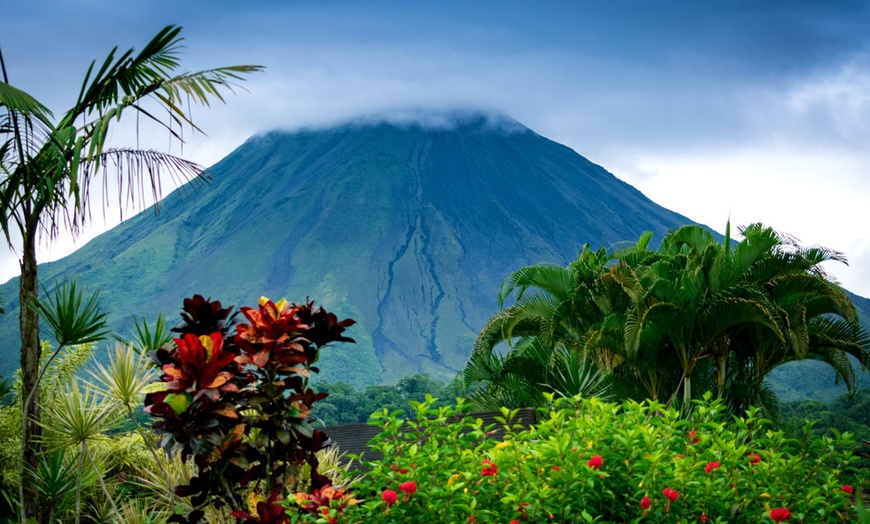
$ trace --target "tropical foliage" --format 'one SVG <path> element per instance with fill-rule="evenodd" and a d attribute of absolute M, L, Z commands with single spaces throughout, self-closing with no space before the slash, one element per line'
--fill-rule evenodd
<path fill-rule="evenodd" d="M 450 405 L 456 398 L 461 396 L 461 385 L 457 379 L 445 384 L 433 380 L 425 373 L 402 378 L 394 385 L 373 385 L 359 391 L 349 384 L 343 382 L 327 383 L 315 383 L 314 387 L 317 391 L 330 395 L 318 403 L 316 408 L 312 413 L 326 426 L 367 422 L 373 413 L 386 409 L 391 412 L 398 410 L 404 411 L 407 417 L 414 416 L 414 411 L 410 406 L 410 402 L 423 402 L 428 394 L 439 399 L 437 407 Z"/>
<path fill-rule="evenodd" d="M 849 444 L 849 437 L 790 439 L 781 431 L 774 431 L 757 408 L 733 419 L 722 400 L 712 400 L 711 395 L 693 402 L 695 407 L 689 419 L 656 401 L 613 403 L 581 398 L 561 399 L 539 412 L 539 422 L 528 429 L 511 421 L 516 412 L 504 409 L 498 424 L 486 426 L 472 415 L 452 424 L 448 418 L 467 411 L 467 403 L 453 408 L 432 408 L 432 400 L 415 404 L 417 415 L 408 421 L 384 411 L 375 417 L 383 432 L 372 441 L 373 448 L 385 454 L 382 460 L 364 463 L 369 469 L 364 478 L 348 490 L 363 503 L 348 508 L 323 501 L 321 514 L 329 516 L 331 522 L 477 522 L 481 523 L 562 522 L 720 522 L 740 523 L 781 521 L 815 523 L 852 521 L 856 482 L 864 482 L 852 471 L 858 459 L 842 449 Z M 313 516 L 298 521 L 316 522 Z"/>
<path fill-rule="evenodd" d="M 816 401 L 807 401 L 783 403 L 782 408 L 782 425 L 787 430 L 797 434 L 808 422 L 812 424 L 812 433 L 819 435 L 829 435 L 848 432 L 855 436 L 855 450 L 866 454 L 870 453 L 870 389 L 861 389 L 854 395 L 842 395 L 829 404 Z"/>
<path fill-rule="evenodd" d="M 180 72 L 180 28 L 168 25 L 137 53 L 133 49 L 120 53 L 115 48 L 100 65 L 94 62 L 89 67 L 75 103 L 56 120 L 50 109 L 25 91 L 10 83 L 5 62 L 0 54 L 3 77 L 0 83 L 0 209 L 0 226 L 11 249 L 20 249 L 21 275 L 19 283 L 21 351 L 21 367 L 24 391 L 33 392 L 32 401 L 24 406 L 26 431 L 23 442 L 26 464 L 31 470 L 37 467 L 37 447 L 40 424 L 37 379 L 40 356 L 39 319 L 35 305 L 38 294 L 36 243 L 40 235 L 53 240 L 63 227 L 75 235 L 91 216 L 90 200 L 92 188 L 105 186 L 109 176 L 117 175 L 117 189 L 120 200 L 128 199 L 133 203 L 146 192 L 158 199 L 163 174 L 182 181 L 200 176 L 200 167 L 181 158 L 156 151 L 108 147 L 109 131 L 122 115 L 133 113 L 166 129 L 172 137 L 181 141 L 183 128 L 198 130 L 190 116 L 190 105 L 222 101 L 224 92 L 233 90 L 234 83 L 248 73 L 259 70 L 259 66 L 231 66 L 196 72 Z M 38 506 L 38 495 L 33 483 L 26 483 L 25 515 L 36 513 Z"/>
<path fill-rule="evenodd" d="M 192 509 L 175 521 L 193 523 L 203 521 L 206 508 L 228 506 L 233 516 L 249 523 L 286 522 L 287 516 L 280 502 L 307 484 L 320 496 L 344 498 L 340 491 L 331 490 L 332 480 L 318 471 L 319 461 L 317 453 L 329 445 L 327 434 L 313 427 L 312 405 L 327 396 L 307 387 L 322 348 L 330 342 L 354 342 L 342 333 L 355 322 L 349 319 L 339 321 L 336 316 L 309 302 L 298 305 L 261 298 L 257 309 L 246 307 L 239 309 L 247 321 L 233 325 L 235 315 L 220 303 L 197 295 L 184 301 L 183 322 L 173 330 L 181 335 L 169 346 L 153 352 L 154 361 L 163 370 L 159 381 L 145 397 L 146 411 L 156 418 L 152 428 L 161 436 L 161 448 L 185 461 L 193 459 L 197 474 L 175 489 L 177 495 L 190 498 Z M 307 478 L 302 478 L 303 466 L 307 466 Z"/>
<path fill-rule="evenodd" d="M 514 304 L 494 315 L 481 333 L 462 377 L 475 404 L 484 406 L 496 403 L 508 406 L 540 405 L 545 392 L 566 396 L 582 391 L 560 388 L 560 377 L 571 371 L 585 378 L 572 383 L 586 385 L 582 392 L 601 391 L 618 398 L 650 399 L 685 407 L 708 390 L 724 397 L 734 409 L 760 403 L 774 410 L 776 402 L 764 379 L 779 365 L 809 358 L 828 364 L 853 392 L 857 382 L 852 357 L 863 370 L 870 364 L 870 337 L 860 326 L 857 315 L 845 292 L 825 275 L 823 262 L 845 262 L 844 255 L 818 246 L 802 247 L 796 240 L 757 223 L 740 229 L 744 239 L 733 245 L 728 234 L 722 244 L 702 226 L 688 225 L 669 232 L 655 251 L 648 246 L 652 235 L 645 234 L 634 244 L 593 251 L 587 245 L 567 268 L 549 265 L 524 267 L 505 279 L 498 297 L 502 305 L 513 296 Z M 510 349 L 502 356 L 496 348 L 503 341 Z"/>
<path fill-rule="evenodd" d="M 406 420 L 404 410 L 382 409 L 372 417 L 384 430 L 371 444 L 385 458 L 364 464 L 367 473 L 355 479 L 342 470 L 326 435 L 314 427 L 316 404 L 327 396 L 307 387 L 321 349 L 330 342 L 351 341 L 342 334 L 352 324 L 308 303 L 299 305 L 262 299 L 256 308 L 241 308 L 242 320 L 219 302 L 196 296 L 185 300 L 181 320 L 169 345 L 155 349 L 168 336 L 162 320 L 153 326 L 140 322 L 133 343 L 114 347 L 106 364 L 94 364 L 89 383 L 75 377 L 93 353 L 93 345 L 63 346 L 51 363 L 45 346 L 44 404 L 46 449 L 32 475 L 44 502 L 35 516 L 41 521 L 78 522 L 399 522 L 425 519 L 437 522 L 671 522 L 675 521 L 750 522 L 765 520 L 800 522 L 836 522 L 852 520 L 854 496 L 866 480 L 851 451 L 852 435 L 814 436 L 808 424 L 796 440 L 770 426 L 754 407 L 738 418 L 722 399 L 695 400 L 689 416 L 658 401 L 612 403 L 580 396 L 553 401 L 555 393 L 544 394 L 547 409 L 539 410 L 537 425 L 528 429 L 510 421 L 516 413 L 504 408 L 498 425 L 487 426 L 467 413 L 470 403 L 444 404 L 422 393 L 434 385 L 426 376 L 410 377 L 391 389 L 412 400 L 413 416 Z M 70 325 L 88 333 L 74 317 L 98 319 L 100 315 L 51 312 L 88 303 L 79 293 L 65 293 L 47 313 L 57 326 Z M 163 450 L 155 449 L 155 435 L 138 426 L 133 410 L 144 394 Z M 13 427 L 21 421 L 18 405 L 0 408 L 0 428 Z M 18 485 L 17 468 L 3 472 L 2 490 Z M 122 417 L 132 421 L 138 433 L 113 433 Z M 159 378 L 144 359 L 146 349 L 160 369 Z M 19 447 L 0 445 L 2 457 L 17 454 Z"/>

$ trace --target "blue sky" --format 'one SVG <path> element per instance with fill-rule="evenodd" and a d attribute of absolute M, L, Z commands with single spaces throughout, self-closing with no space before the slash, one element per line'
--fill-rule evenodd
<path fill-rule="evenodd" d="M 641 1 L 511 2 L 482 1 L 396 2 L 259 2 L 140 0 L 6 0 L 0 43 L 12 82 L 58 110 L 72 103 L 90 59 L 103 58 L 111 47 L 140 47 L 164 25 L 172 23 L 184 26 L 186 67 L 192 70 L 241 63 L 263 64 L 268 71 L 251 78 L 227 106 L 195 110 L 194 117 L 209 136 L 189 136 L 184 155 L 209 166 L 253 134 L 272 129 L 328 124 L 359 116 L 413 109 L 477 109 L 505 113 L 543 135 L 567 145 L 641 190 L 656 202 L 722 232 L 729 214 L 734 225 L 761 221 L 811 244 L 821 244 L 847 253 L 851 266 L 827 268 L 848 288 L 870 297 L 870 113 L 870 10 L 868 2 L 732 1 Z M 44 250 L 41 260 L 60 257 L 118 219 L 111 212 L 74 244 L 64 241 Z M 0 256 L 0 279 L 16 274 L 15 254 Z M 139 145 L 166 147 L 166 135 L 144 132 Z M 132 126 L 117 127 L 112 137 L 120 143 L 136 140 Z"/>

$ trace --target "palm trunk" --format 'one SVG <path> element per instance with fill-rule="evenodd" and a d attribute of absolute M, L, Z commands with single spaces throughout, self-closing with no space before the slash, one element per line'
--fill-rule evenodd
<path fill-rule="evenodd" d="M 22 442 L 20 482 L 21 514 L 23 524 L 27 518 L 36 516 L 39 509 L 39 495 L 34 482 L 27 479 L 28 471 L 37 471 L 40 448 L 41 427 L 38 423 L 40 419 L 40 403 L 38 387 L 38 379 L 41 350 L 39 339 L 38 313 L 27 306 L 36 300 L 38 295 L 37 270 L 35 247 L 35 231 L 24 235 L 19 296 L 21 347 L 20 359 L 22 382 L 22 416 L 24 428 Z M 32 394 L 32 398 L 27 404 L 23 401 Z"/>
<path fill-rule="evenodd" d="M 682 411 L 685 413 L 689 413 L 692 399 L 691 380 L 690 372 L 685 378 L 684 383 L 683 398 L 683 402 Z"/>

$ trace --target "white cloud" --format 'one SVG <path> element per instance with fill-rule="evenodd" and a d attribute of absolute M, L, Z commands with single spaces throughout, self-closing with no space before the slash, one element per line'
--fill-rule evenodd
<path fill-rule="evenodd" d="M 785 99 L 786 106 L 799 123 L 811 123 L 835 134 L 836 139 L 852 143 L 865 145 L 870 131 L 870 71 L 865 60 L 854 59 L 843 65 L 834 73 L 810 78 L 793 86 L 786 94 Z"/>
<path fill-rule="evenodd" d="M 870 240 L 862 234 L 870 220 L 867 204 L 870 200 L 870 184 L 854 185 L 854 180 L 863 178 L 870 158 L 859 158 L 836 151 L 804 151 L 788 149 L 774 149 L 760 145 L 712 152 L 702 156 L 682 155 L 677 151 L 669 151 L 658 154 L 642 153 L 635 158 L 633 167 L 616 173 L 659 204 L 677 211 L 722 233 L 729 215 L 733 226 L 762 222 L 780 231 L 794 235 L 805 245 L 822 245 L 845 253 L 853 263 L 847 267 L 834 263 L 826 269 L 851 290 L 865 296 L 870 295 Z M 635 170 L 643 176 L 633 177 Z"/>

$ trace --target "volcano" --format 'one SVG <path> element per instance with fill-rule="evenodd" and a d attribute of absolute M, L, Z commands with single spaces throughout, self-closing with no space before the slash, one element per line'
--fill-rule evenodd
<path fill-rule="evenodd" d="M 66 258 L 40 266 L 40 282 L 47 284 L 74 277 L 80 286 L 100 289 L 103 309 L 110 312 L 110 324 L 121 336 L 130 332 L 133 315 L 153 319 L 160 311 L 174 324 L 183 299 L 196 293 L 230 304 L 254 306 L 261 295 L 300 302 L 308 298 L 358 322 L 348 333 L 358 342 L 325 349 L 321 363 L 323 380 L 342 380 L 357 386 L 391 382 L 420 371 L 447 380 L 463 367 L 478 332 L 497 309 L 498 286 L 511 271 L 536 262 L 567 264 L 586 242 L 596 247 L 636 238 L 647 229 L 660 239 L 667 230 L 692 221 L 656 204 L 635 189 L 564 145 L 558 144 L 505 117 L 467 115 L 437 124 L 377 121 L 347 123 L 329 128 L 270 133 L 253 137 L 208 170 L 211 183 L 173 192 L 161 202 L 159 215 L 148 209 L 101 235 Z M 8 376 L 18 367 L 17 278 L 0 288 L 6 314 L 0 317 L 0 373 Z"/>

